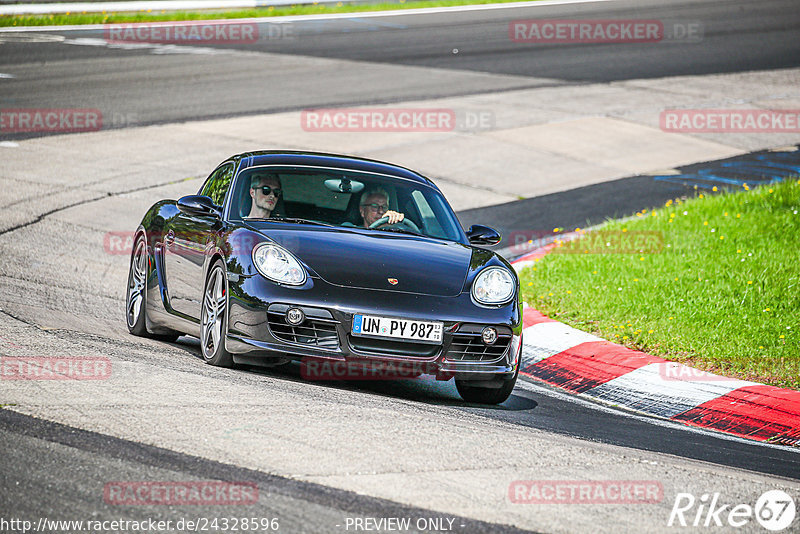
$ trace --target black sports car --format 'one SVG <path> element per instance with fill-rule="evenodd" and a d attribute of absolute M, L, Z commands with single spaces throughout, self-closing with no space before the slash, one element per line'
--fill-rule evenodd
<path fill-rule="evenodd" d="M 442 193 L 430 180 L 409 169 L 377 161 L 328 154 L 264 150 L 232 156 L 210 174 L 198 194 L 158 202 L 148 210 L 135 234 L 127 291 L 126 310 L 128 328 L 132 334 L 174 340 L 180 334 L 200 335 L 203 358 L 212 365 L 279 365 L 300 359 L 309 377 L 321 369 L 345 379 L 355 378 L 351 371 L 360 368 L 362 378 L 371 378 L 370 370 L 393 368 L 414 376 L 425 373 L 444 381 L 454 377 L 459 394 L 469 402 L 500 403 L 508 398 L 517 379 L 522 343 L 522 318 L 518 279 L 513 268 L 494 252 L 477 246 L 499 243 L 500 235 L 490 228 L 474 225 L 465 233 Z M 346 365 L 347 373 L 331 372 L 333 365 Z"/>

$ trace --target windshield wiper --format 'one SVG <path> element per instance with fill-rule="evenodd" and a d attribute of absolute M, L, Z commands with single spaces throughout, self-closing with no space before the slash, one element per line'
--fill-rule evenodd
<path fill-rule="evenodd" d="M 300 218 L 282 217 L 271 217 L 269 218 L 245 218 L 245 221 L 258 221 L 279 222 L 283 222 L 303 224 L 308 224 L 319 225 L 329 227 L 335 226 L 330 224 L 318 221 Z"/>

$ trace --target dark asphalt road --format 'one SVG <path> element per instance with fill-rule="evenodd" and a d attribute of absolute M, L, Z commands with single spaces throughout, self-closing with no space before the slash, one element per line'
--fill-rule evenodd
<path fill-rule="evenodd" d="M 535 386 L 533 391 L 518 386 L 509 400 L 496 408 L 467 404 L 460 399 L 452 382 L 438 383 L 432 380 L 364 383 L 340 385 L 334 384 L 328 387 L 346 387 L 374 394 L 391 396 L 424 403 L 455 406 L 474 416 L 484 417 L 583 439 L 699 460 L 716 464 L 800 480 L 800 453 L 788 447 L 766 447 L 754 442 L 730 438 L 721 434 L 693 432 L 679 425 L 663 425 L 651 418 L 634 418 L 622 411 L 608 410 L 599 418 L 597 408 L 590 403 L 575 403 L 569 394 L 558 393 L 557 389 L 531 381 Z M 299 378 L 299 373 L 255 370 L 295 378 Z M 546 395 L 543 390 L 554 391 Z"/>
<path fill-rule="evenodd" d="M 644 208 L 651 209 L 661 207 L 666 201 L 684 196 L 693 196 L 700 192 L 708 193 L 716 187 L 720 191 L 731 189 L 739 190 L 744 182 L 754 186 L 800 175 L 800 146 L 794 151 L 761 151 L 715 161 L 697 163 L 679 168 L 680 174 L 660 176 L 634 176 L 508 203 L 461 211 L 457 214 L 465 229 L 474 223 L 488 225 L 498 230 L 504 239 L 492 249 L 498 250 L 523 243 L 525 238 L 540 240 L 552 235 L 555 226 L 570 231 L 577 227 L 586 228 L 602 223 L 606 220 L 631 216 Z"/>
<path fill-rule="evenodd" d="M 277 41 L 261 48 L 274 52 L 354 60 L 545 78 L 574 82 L 605 82 L 630 79 L 774 69 L 796 66 L 800 60 L 800 11 L 791 0 L 750 2 L 628 0 L 622 1 L 442 14 L 423 17 L 398 16 L 380 19 L 356 18 L 299 25 L 295 42 Z M 508 35 L 509 21 L 533 19 L 642 19 L 664 21 L 665 33 L 677 33 L 694 22 L 703 31 L 699 39 L 689 43 L 676 36 L 672 40 L 656 44 L 527 44 L 511 42 Z"/>
<path fill-rule="evenodd" d="M 195 529 L 175 528 L 181 519 L 197 522 L 199 518 L 257 518 L 258 529 L 239 527 L 238 531 L 269 532 L 260 521 L 278 519 L 278 532 L 326 532 L 345 531 L 347 517 L 409 517 L 414 522 L 420 518 L 447 518 L 453 520 L 453 531 L 465 533 L 482 532 L 505 533 L 528 532 L 510 526 L 488 523 L 408 506 L 311 483 L 302 482 L 65 426 L 0 409 L 0 446 L 4 452 L 0 460 L 0 507 L 2 520 L 23 519 L 37 523 L 40 518 L 52 520 L 83 520 L 172 521 L 172 531 L 187 532 Z M 258 487 L 257 503 L 237 505 L 172 505 L 155 504 L 121 505 L 104 498 L 104 487 L 115 482 L 148 482 L 159 484 L 166 480 L 175 482 L 198 481 L 218 481 L 253 484 Z M 62 529 L 52 528 L 49 532 L 81 532 L 77 528 Z M 394 529 L 378 529 L 371 532 L 390 532 Z M 230 529 L 219 528 L 208 530 L 224 532 Z M 406 532 L 425 531 L 412 528 Z M 122 532 L 130 529 L 106 530 Z"/>
<path fill-rule="evenodd" d="M 356 14 L 349 18 L 295 22 L 285 25 L 269 24 L 260 31 L 269 37 L 252 44 L 203 44 L 219 51 L 232 48 L 241 51 L 233 55 L 179 54 L 168 48 L 119 49 L 105 46 L 103 31 L 62 31 L 45 34 L 0 34 L 0 73 L 16 75 L 16 79 L 0 79 L 0 108 L 58 107 L 100 108 L 107 117 L 118 117 L 105 126 L 119 127 L 327 106 L 360 105 L 509 90 L 517 88 L 565 85 L 678 75 L 695 75 L 793 67 L 800 65 L 800 11 L 795 0 L 732 1 L 696 0 L 622 0 L 610 2 L 419 15 L 369 17 Z M 527 44 L 511 42 L 508 31 L 510 21 L 535 18 L 549 19 L 642 19 L 663 21 L 667 28 L 694 23 L 702 29 L 702 41 L 629 44 Z M 318 62 L 312 58 L 345 59 L 347 63 Z"/>
<path fill-rule="evenodd" d="M 0 509 L 8 511 L 3 518 L 81 520 L 173 521 L 184 519 L 235 517 L 278 518 L 283 532 L 331 532 L 340 530 L 347 517 L 455 518 L 453 532 L 522 532 L 507 525 L 491 524 L 404 505 L 311 483 L 307 483 L 42 420 L 0 408 L 0 486 Z M 688 458 L 800 480 L 800 454 L 786 447 L 769 447 L 709 433 L 700 433 L 607 409 L 600 417 L 596 408 L 587 403 L 578 403 L 544 386 L 519 386 L 509 400 L 499 407 L 476 406 L 461 401 L 452 384 L 426 380 L 366 383 L 331 383 L 322 387 L 356 390 L 369 402 L 370 395 L 388 396 L 410 402 L 458 409 L 475 418 L 486 418 L 583 439 Z M 256 504 L 239 506 L 120 505 L 104 501 L 103 488 L 107 483 L 138 481 L 158 483 L 165 481 L 221 481 L 257 484 L 260 498 Z M 248 369 L 225 379 L 257 384 L 261 375 L 275 376 L 287 381 L 301 381 L 298 369 L 280 370 Z M 182 366 L 188 373 L 214 372 L 205 366 Z M 187 337 L 178 342 L 192 352 L 198 345 Z"/>

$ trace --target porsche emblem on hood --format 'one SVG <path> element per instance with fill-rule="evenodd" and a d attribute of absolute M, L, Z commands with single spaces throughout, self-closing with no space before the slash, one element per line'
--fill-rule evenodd
<path fill-rule="evenodd" d="M 388 278 L 387 281 L 392 285 L 396 285 L 398 284 L 398 280 L 395 278 Z"/>

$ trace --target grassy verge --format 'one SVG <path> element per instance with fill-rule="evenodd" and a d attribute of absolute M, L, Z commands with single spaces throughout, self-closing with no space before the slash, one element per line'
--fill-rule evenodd
<path fill-rule="evenodd" d="M 148 11 L 117 13 L 74 13 L 43 15 L 16 15 L 0 16 L 0 27 L 27 26 L 100 24 L 170 21 L 210 20 L 320 14 L 343 13 L 354 13 L 370 11 L 397 10 L 516 2 L 529 0 L 407 0 L 399 0 L 395 2 L 386 2 L 355 4 L 347 4 L 340 2 L 333 4 L 307 4 L 278 7 L 269 7 L 245 9 L 179 12 L 160 11 L 156 12 Z"/>
<path fill-rule="evenodd" d="M 627 221 L 611 221 L 578 241 L 566 243 L 522 273 L 523 299 L 537 309 L 565 323 L 633 348 L 720 374 L 800 390 L 800 184 L 800 180 L 791 180 L 738 192 L 669 201 L 662 209 L 643 211 Z M 597 253 L 606 244 L 624 253 Z M 630 253 L 631 244 L 638 252 Z"/>

